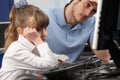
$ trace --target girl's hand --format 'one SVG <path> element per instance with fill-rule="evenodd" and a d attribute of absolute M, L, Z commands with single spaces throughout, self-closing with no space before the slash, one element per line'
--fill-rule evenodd
<path fill-rule="evenodd" d="M 38 31 L 34 28 L 26 27 L 24 30 L 24 37 L 35 45 L 37 46 L 38 45 L 44 42 L 41 38 L 41 33 L 40 32 L 36 32 Z"/>

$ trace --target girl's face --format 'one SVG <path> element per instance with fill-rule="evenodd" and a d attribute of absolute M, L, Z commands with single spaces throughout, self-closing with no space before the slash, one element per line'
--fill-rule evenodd
<path fill-rule="evenodd" d="M 42 30 L 38 32 L 41 34 L 41 38 L 44 42 L 47 37 L 47 30 L 46 29 L 42 29 Z"/>
<path fill-rule="evenodd" d="M 30 17 L 29 21 L 30 19 L 29 23 L 29 27 L 36 28 L 37 32 L 39 33 L 42 40 L 44 41 L 46 39 L 47 35 L 47 33 L 46 28 L 44 28 L 40 30 L 37 29 L 37 25 L 38 26 L 36 23 L 34 18 L 32 17 Z"/>
<path fill-rule="evenodd" d="M 45 41 L 46 37 L 47 37 L 47 33 L 46 28 L 44 28 L 40 30 L 37 29 L 37 25 L 33 17 L 30 17 L 27 23 L 28 23 L 26 27 L 25 25 L 25 29 L 27 27 L 31 28 L 35 28 L 38 33 L 43 41 Z M 19 34 L 24 36 L 24 28 L 20 28 L 19 26 L 18 30 L 20 30 L 18 32 Z M 28 31 L 29 31 L 29 30 L 28 29 Z"/>

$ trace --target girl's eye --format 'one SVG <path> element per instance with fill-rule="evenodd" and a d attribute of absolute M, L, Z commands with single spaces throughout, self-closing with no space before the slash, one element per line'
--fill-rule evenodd
<path fill-rule="evenodd" d="M 37 29 L 38 32 L 41 30 Z"/>
<path fill-rule="evenodd" d="M 39 29 L 36 29 L 38 32 L 42 30 L 38 28 Z"/>

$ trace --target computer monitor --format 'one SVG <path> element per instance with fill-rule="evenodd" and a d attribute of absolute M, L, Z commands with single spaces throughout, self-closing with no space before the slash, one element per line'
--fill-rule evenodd
<path fill-rule="evenodd" d="M 96 16 L 95 29 L 93 43 L 93 49 L 101 50 L 102 49 L 109 49 L 111 56 L 117 68 L 120 68 L 120 0 L 98 0 L 98 4 Z"/>

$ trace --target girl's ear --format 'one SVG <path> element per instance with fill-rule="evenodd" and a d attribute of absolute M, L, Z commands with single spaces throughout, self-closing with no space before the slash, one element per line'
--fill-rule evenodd
<path fill-rule="evenodd" d="M 17 29 L 18 34 L 23 34 L 23 29 L 19 27 Z"/>

